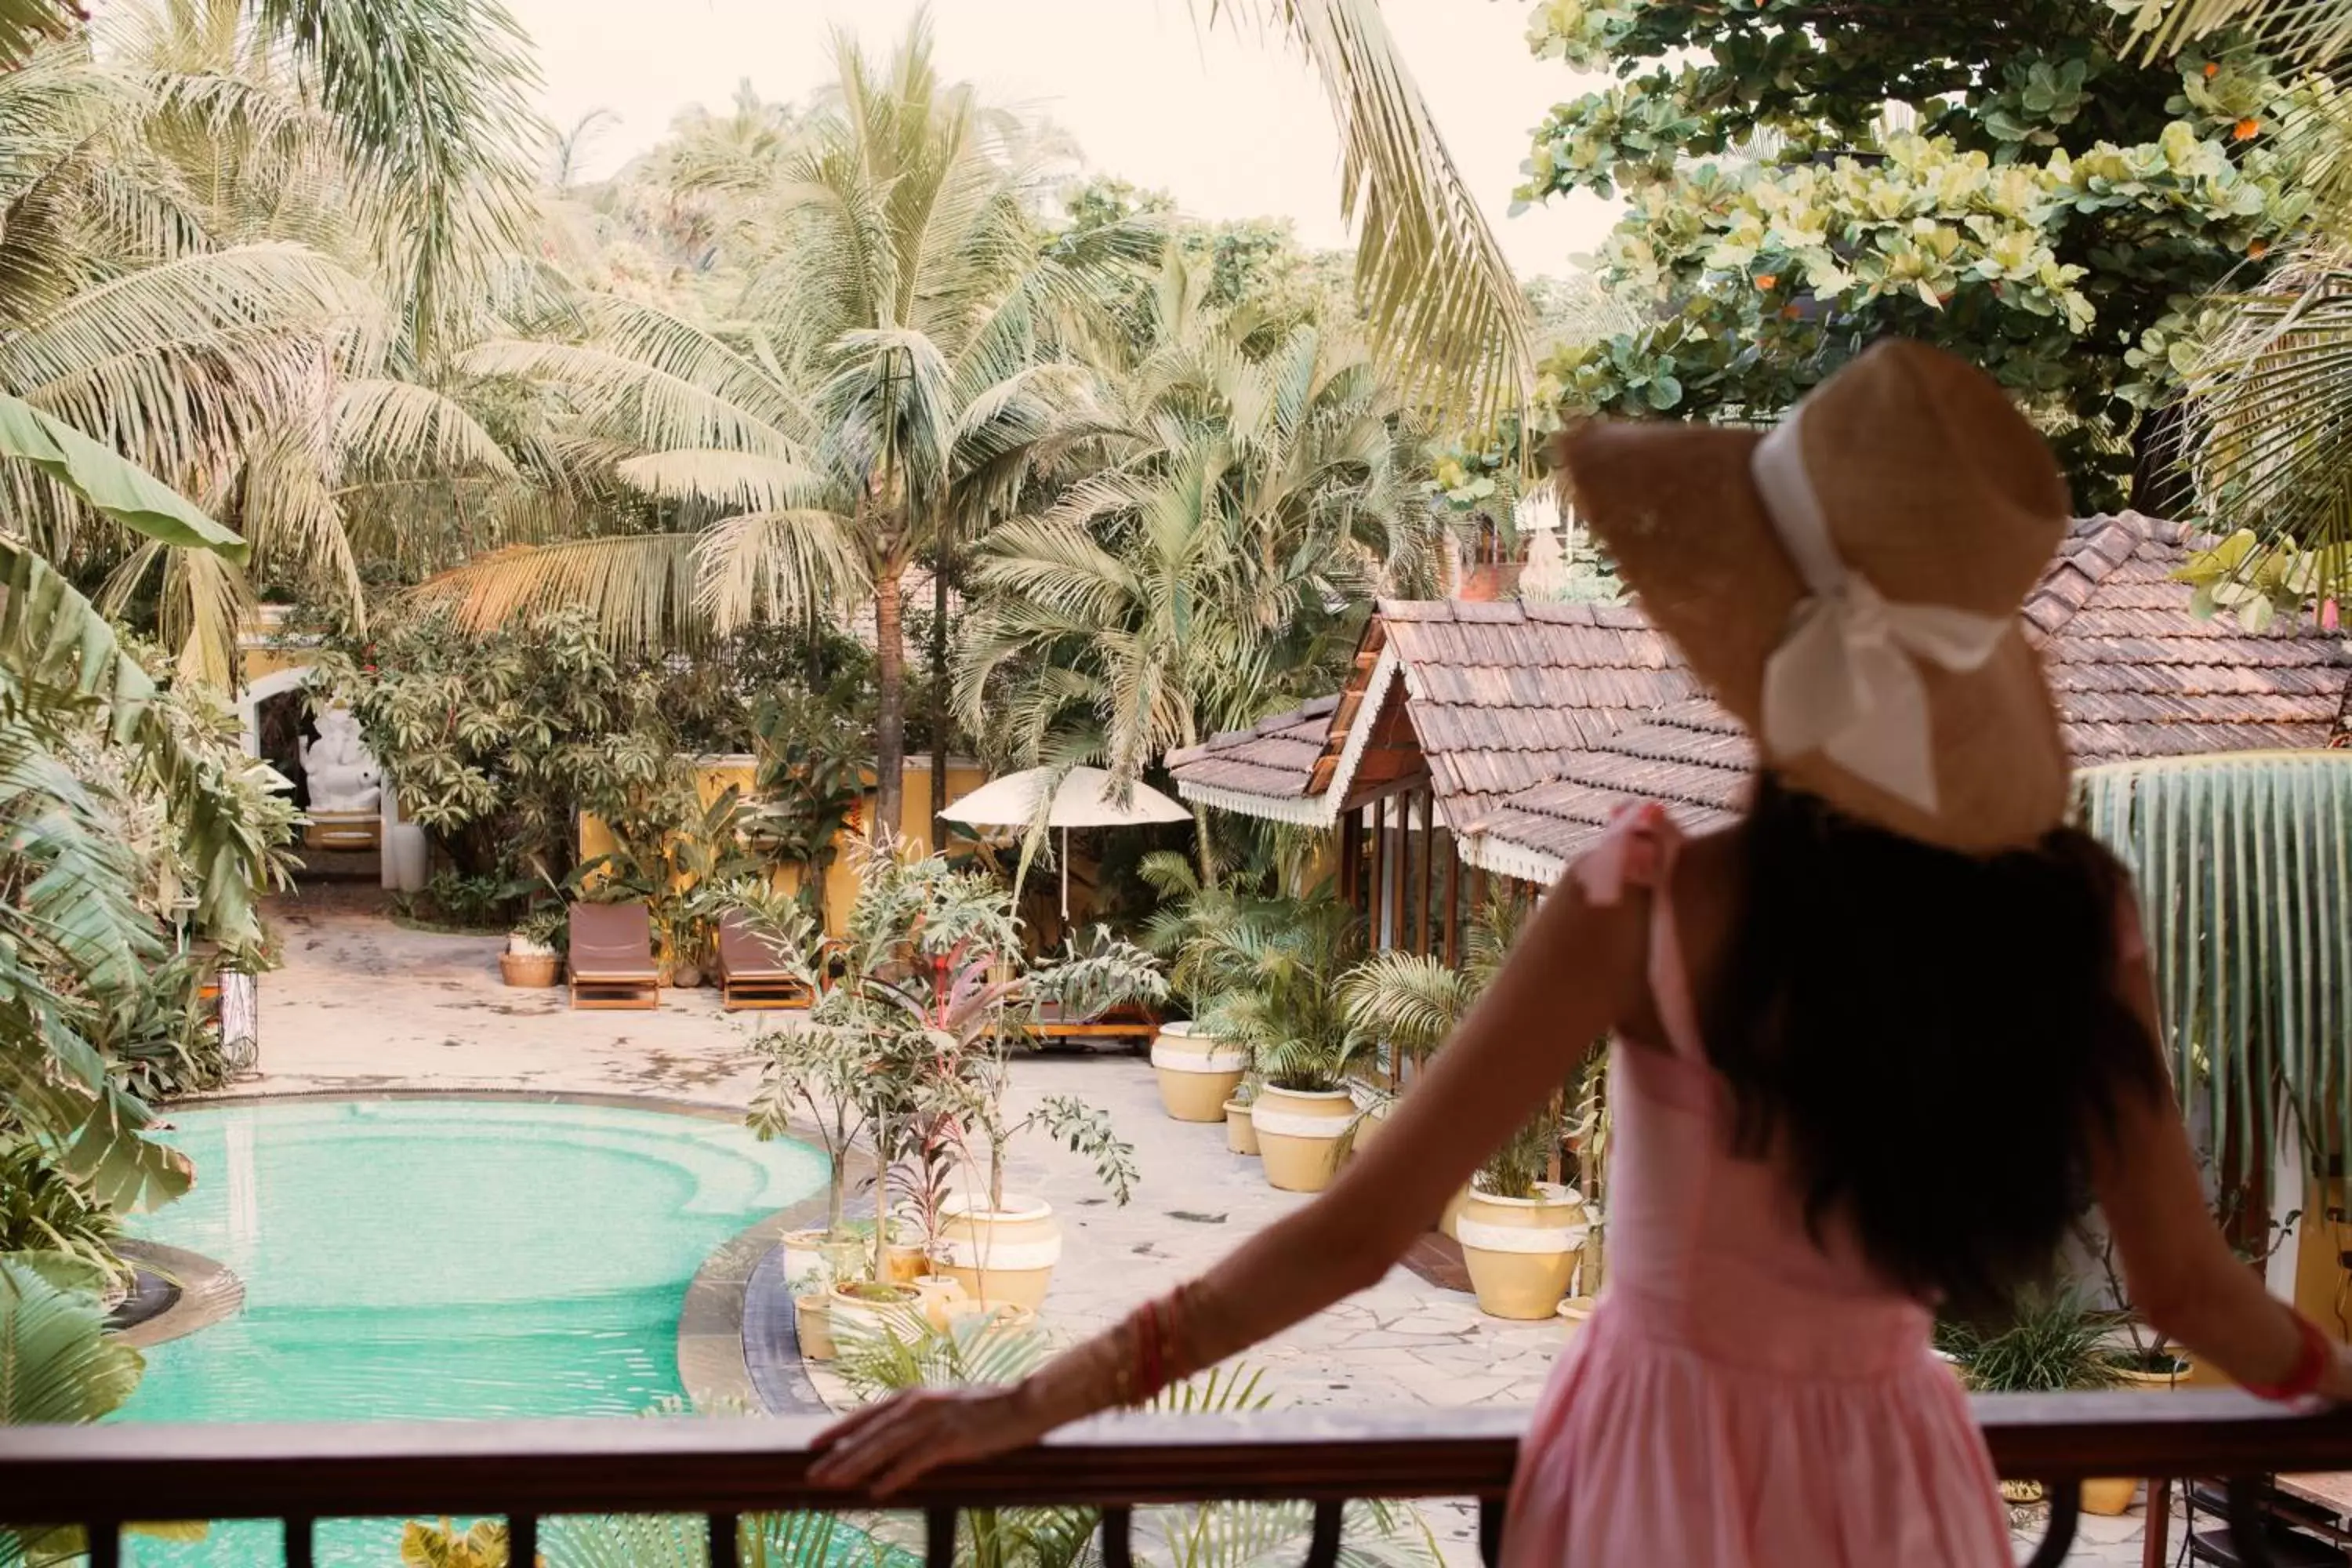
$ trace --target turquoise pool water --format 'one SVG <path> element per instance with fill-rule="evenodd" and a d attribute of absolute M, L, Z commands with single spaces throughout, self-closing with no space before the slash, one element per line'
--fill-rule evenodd
<path fill-rule="evenodd" d="M 822 1152 L 789 1142 L 760 1143 L 735 1122 L 636 1110 L 493 1100 L 302 1101 L 173 1112 L 171 1140 L 193 1158 L 198 1181 L 188 1195 L 137 1224 L 139 1235 L 216 1258 L 244 1280 L 247 1302 L 238 1317 L 149 1351 L 146 1376 L 118 1418 L 137 1422 L 634 1415 L 680 1394 L 675 1339 L 686 1287 L 716 1247 L 761 1217 L 821 1190 L 827 1172 Z M 126 1557 L 154 1568 L 255 1568 L 278 1561 L 271 1527 L 218 1526 L 201 1546 L 132 1539 Z M 386 1567 L 398 1562 L 397 1526 L 345 1521 L 320 1526 L 321 1563 Z"/>

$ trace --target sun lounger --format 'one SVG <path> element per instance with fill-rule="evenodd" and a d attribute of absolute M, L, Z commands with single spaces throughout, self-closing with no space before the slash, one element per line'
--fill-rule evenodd
<path fill-rule="evenodd" d="M 1123 1042 L 1147 1047 L 1158 1030 L 1160 1020 L 1147 1009 L 1131 1005 L 1120 1005 L 1097 1016 L 1086 1016 L 1066 1011 L 1059 1004 L 1048 1003 L 1040 1005 L 1036 1016 L 1027 1026 L 1028 1033 L 1040 1043 L 1075 1042 L 1091 1046 Z"/>
<path fill-rule="evenodd" d="M 725 1010 L 751 1009 L 806 1008 L 814 1000 L 810 987 L 776 944 L 744 910 L 730 910 L 722 917 L 718 932 L 718 969 Z"/>
<path fill-rule="evenodd" d="M 604 904 L 572 904 L 569 913 L 569 971 L 572 1005 L 575 1008 L 653 1008 L 658 1006 L 660 977 L 654 961 L 649 911 L 644 903 Z"/>

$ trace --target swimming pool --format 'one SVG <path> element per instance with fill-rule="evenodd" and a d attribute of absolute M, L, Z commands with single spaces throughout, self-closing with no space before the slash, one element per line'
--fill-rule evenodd
<path fill-rule="evenodd" d="M 207 1255 L 244 1280 L 245 1310 L 233 1319 L 146 1351 L 147 1374 L 117 1419 L 138 1421 L 444 1419 L 635 1415 L 683 1394 L 676 1359 L 678 1316 L 689 1281 L 712 1251 L 755 1221 L 822 1190 L 827 1171 L 822 1152 L 791 1142 L 761 1143 L 734 1121 L 607 1106 L 441 1099 L 294 1102 L 173 1110 L 170 1141 L 192 1156 L 198 1180 L 189 1194 L 134 1226 L 140 1237 Z M 200 1545 L 131 1539 L 127 1560 L 161 1568 L 275 1563 L 274 1528 L 226 1525 Z M 321 1564 L 397 1563 L 397 1526 L 344 1521 L 320 1528 Z"/>

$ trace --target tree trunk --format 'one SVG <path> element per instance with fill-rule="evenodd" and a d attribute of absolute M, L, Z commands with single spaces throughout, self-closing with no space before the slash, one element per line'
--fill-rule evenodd
<path fill-rule="evenodd" d="M 929 826 L 931 846 L 936 850 L 945 844 L 944 820 L 940 815 L 946 804 L 949 749 L 948 684 L 950 579 L 952 563 L 952 546 L 943 540 L 935 555 L 933 573 L 933 615 L 929 649 L 932 689 L 929 710 L 930 736 Z"/>
<path fill-rule="evenodd" d="M 876 743 L 877 781 L 874 819 L 867 830 L 877 842 L 898 837 L 901 828 L 904 762 L 905 654 L 900 587 L 904 571 L 904 561 L 893 558 L 875 577 L 878 710 Z"/>
<path fill-rule="evenodd" d="M 1196 834 L 1196 851 L 1201 887 L 1205 890 L 1217 886 L 1217 866 L 1210 831 L 1210 814 L 1207 806 L 1196 804 L 1193 808 Z"/>

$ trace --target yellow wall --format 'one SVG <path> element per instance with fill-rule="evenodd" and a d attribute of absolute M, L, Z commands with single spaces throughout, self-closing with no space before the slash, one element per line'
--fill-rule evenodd
<path fill-rule="evenodd" d="M 903 772 L 901 837 L 926 852 L 934 847 L 930 837 L 931 801 L 929 769 L 911 759 Z M 755 768 L 749 757 L 714 757 L 697 763 L 697 792 L 707 805 L 732 785 L 747 796 L 751 793 Z M 827 874 L 826 902 L 831 934 L 836 934 L 858 891 L 858 883 L 845 856 L 838 853 Z M 609 852 L 614 844 L 607 826 L 593 816 L 583 815 L 579 850 L 583 860 Z M 985 772 L 976 764 L 950 763 L 948 772 L 948 801 L 957 800 L 987 781 Z M 788 870 L 779 875 L 778 888 L 785 892 L 797 891 L 798 873 Z M 869 792 L 863 805 L 866 815 L 872 811 L 873 797 Z"/>

